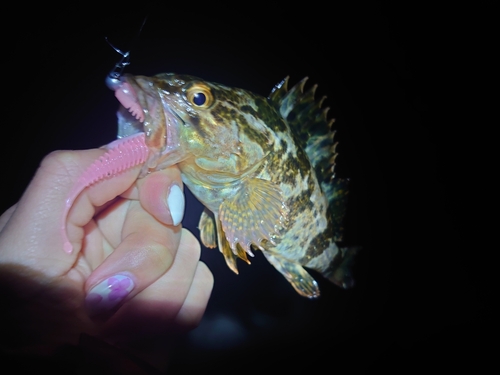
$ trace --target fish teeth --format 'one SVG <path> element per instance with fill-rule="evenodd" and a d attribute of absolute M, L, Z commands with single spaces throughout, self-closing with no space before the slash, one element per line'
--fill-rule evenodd
<path fill-rule="evenodd" d="M 135 119 L 141 122 L 145 121 L 144 120 L 140 118 L 142 117 L 140 111 L 137 110 L 132 108 L 132 107 L 127 108 L 127 109 L 132 115 Z"/>

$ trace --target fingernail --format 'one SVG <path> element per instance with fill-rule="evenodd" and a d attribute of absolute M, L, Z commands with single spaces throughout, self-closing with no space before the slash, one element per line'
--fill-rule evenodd
<path fill-rule="evenodd" d="M 184 215 L 185 204 L 185 200 L 184 195 L 181 189 L 178 185 L 171 185 L 170 191 L 168 195 L 167 202 L 173 222 L 175 226 L 181 223 Z"/>
<path fill-rule="evenodd" d="M 130 277 L 122 275 L 115 275 L 106 279 L 92 288 L 85 299 L 85 303 L 90 315 L 96 315 L 105 311 L 109 311 L 119 303 L 131 292 L 134 287 L 134 283 Z"/>

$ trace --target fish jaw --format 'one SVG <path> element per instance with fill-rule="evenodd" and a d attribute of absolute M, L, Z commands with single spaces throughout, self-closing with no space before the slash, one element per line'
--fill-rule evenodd
<path fill-rule="evenodd" d="M 146 135 L 146 143 L 150 151 L 150 155 L 141 172 L 141 177 L 150 171 L 166 168 L 183 160 L 187 156 L 180 144 L 179 131 L 183 121 L 166 102 L 155 85 L 154 79 L 148 77 L 125 75 L 122 79 L 122 83 L 115 89 L 115 95 L 121 105 L 118 114 L 119 137 L 124 137 L 143 131 Z"/>

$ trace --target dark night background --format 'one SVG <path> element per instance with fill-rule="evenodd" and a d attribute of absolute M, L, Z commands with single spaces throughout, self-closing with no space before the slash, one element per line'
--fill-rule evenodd
<path fill-rule="evenodd" d="M 346 243 L 363 247 L 354 271 L 358 285 L 346 292 L 317 277 L 323 295 L 317 300 L 308 300 L 298 296 L 285 280 L 258 252 L 250 267 L 239 261 L 240 276 L 231 273 L 218 250 L 203 249 L 202 257 L 214 274 L 215 286 L 204 320 L 178 348 L 171 371 L 184 374 L 199 368 L 225 373 L 256 369 L 294 370 L 300 367 L 311 372 L 325 367 L 327 372 L 409 372 L 427 370 L 478 369 L 491 359 L 492 351 L 484 340 L 490 334 L 492 292 L 479 272 L 480 262 L 464 245 L 465 229 L 458 203 L 464 186 L 457 186 L 456 177 L 464 173 L 458 157 L 461 140 L 453 122 L 444 115 L 443 99 L 450 90 L 448 65 L 456 40 L 440 30 L 444 14 L 438 9 L 372 2 L 368 5 L 335 5 L 283 11 L 241 11 L 229 8 L 220 13 L 196 9 L 195 5 L 154 7 L 127 11 L 99 8 L 94 13 L 83 7 L 39 18 L 12 13 L 16 23 L 3 32 L 3 63 L 2 192 L 0 206 L 2 212 L 18 200 L 42 158 L 53 150 L 95 148 L 115 139 L 117 101 L 103 80 L 120 57 L 104 41 L 105 35 L 119 48 L 126 49 L 148 11 L 149 17 L 132 55 L 128 73 L 148 75 L 169 71 L 188 74 L 253 91 L 266 97 L 274 85 L 289 74 L 292 84 L 309 75 L 309 84 L 318 83 L 317 98 L 326 94 L 331 117 L 336 118 L 338 147 L 337 176 L 351 178 L 351 191 L 346 222 Z M 184 225 L 198 235 L 197 222 L 202 208 L 189 193 Z"/>

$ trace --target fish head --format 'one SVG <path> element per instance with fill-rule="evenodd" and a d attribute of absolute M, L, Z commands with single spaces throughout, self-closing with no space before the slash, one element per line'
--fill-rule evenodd
<path fill-rule="evenodd" d="M 252 168 L 272 150 L 273 138 L 269 128 L 259 114 L 264 106 L 268 106 L 267 113 L 280 117 L 267 103 L 267 99 L 241 89 L 232 88 L 191 76 L 171 73 L 163 73 L 151 77 L 126 75 L 122 79 L 122 84 L 116 89 L 115 94 L 122 106 L 118 113 L 119 121 L 119 138 L 141 131 L 145 132 L 148 146 L 154 156 L 148 163 L 148 168 L 159 169 L 178 163 L 188 164 L 204 171 L 214 173 L 240 175 Z"/>

